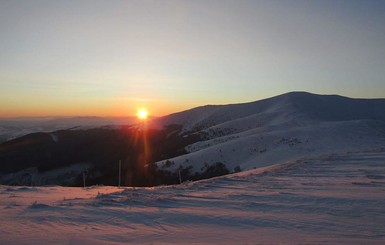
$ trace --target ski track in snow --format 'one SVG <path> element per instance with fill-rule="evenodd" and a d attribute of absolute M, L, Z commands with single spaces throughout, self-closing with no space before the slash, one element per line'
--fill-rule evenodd
<path fill-rule="evenodd" d="M 314 159 L 302 160 L 196 182 L 188 182 L 180 185 L 149 188 L 128 188 L 120 189 L 113 187 L 67 188 L 61 187 L 22 187 L 0 186 L 0 244 L 163 244 L 167 243 L 182 244 L 341 244 L 385 244 L 385 152 L 368 152 L 366 153 L 348 153 L 344 155 L 330 155 Z"/>

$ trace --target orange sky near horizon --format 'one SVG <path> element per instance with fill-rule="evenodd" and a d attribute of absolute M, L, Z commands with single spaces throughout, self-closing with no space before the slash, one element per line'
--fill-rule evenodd
<path fill-rule="evenodd" d="M 163 116 L 174 112 L 172 108 L 153 103 L 140 103 L 142 104 L 133 103 L 129 104 L 125 103 L 113 105 L 91 104 L 79 104 L 71 106 L 56 103 L 52 103 L 49 105 L 41 105 L 37 103 L 36 104 L 20 105 L 15 105 L 4 108 L 0 108 L 0 118 L 27 117 L 66 116 L 90 116 L 113 117 L 135 116 L 138 108 L 146 108 L 152 116 Z"/>
<path fill-rule="evenodd" d="M 47 103 L 24 103 L 13 104 L 9 106 L 4 106 L 0 108 L 0 118 L 25 117 L 70 116 L 90 116 L 115 117 L 136 116 L 137 110 L 139 108 L 145 108 L 148 110 L 149 116 L 162 116 L 166 115 L 187 109 L 184 104 L 179 106 L 177 103 L 172 104 L 166 101 L 147 101 L 143 102 L 126 100 L 124 101 L 119 101 L 109 104 L 104 104 L 95 102 L 93 103 L 85 103 L 81 104 L 62 102 L 64 103 L 54 103 L 51 101 L 47 101 Z"/>

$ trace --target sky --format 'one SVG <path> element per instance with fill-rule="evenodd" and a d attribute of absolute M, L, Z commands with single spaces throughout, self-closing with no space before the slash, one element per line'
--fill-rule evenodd
<path fill-rule="evenodd" d="M 238 103 L 259 100 L 292 91 L 306 91 L 319 94 L 337 94 L 358 98 L 385 98 L 385 1 L 325 0 L 313 1 L 269 0 L 265 1 L 229 0 L 153 0 L 100 1 L 72 0 L 61 1 L 21 0 L 0 0 L 0 117 L 41 116 L 124 116 L 135 115 L 137 107 L 146 107 L 151 115 L 160 116 L 202 105 Z"/>

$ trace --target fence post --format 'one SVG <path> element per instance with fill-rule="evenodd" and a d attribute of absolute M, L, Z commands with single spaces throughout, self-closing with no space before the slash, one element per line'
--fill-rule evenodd
<path fill-rule="evenodd" d="M 118 184 L 119 189 L 121 185 L 121 160 L 119 160 L 119 169 Z"/>

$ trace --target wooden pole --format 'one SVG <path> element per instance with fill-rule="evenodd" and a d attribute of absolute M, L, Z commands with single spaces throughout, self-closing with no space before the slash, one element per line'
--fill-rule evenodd
<path fill-rule="evenodd" d="M 119 160 L 119 169 L 118 184 L 119 189 L 121 185 L 121 160 Z"/>
<path fill-rule="evenodd" d="M 179 169 L 178 174 L 179 172 L 179 181 L 181 185 L 182 182 L 181 173 Z"/>
<path fill-rule="evenodd" d="M 83 185 L 85 189 L 86 185 L 85 178 L 86 178 L 85 171 L 83 171 Z"/>

